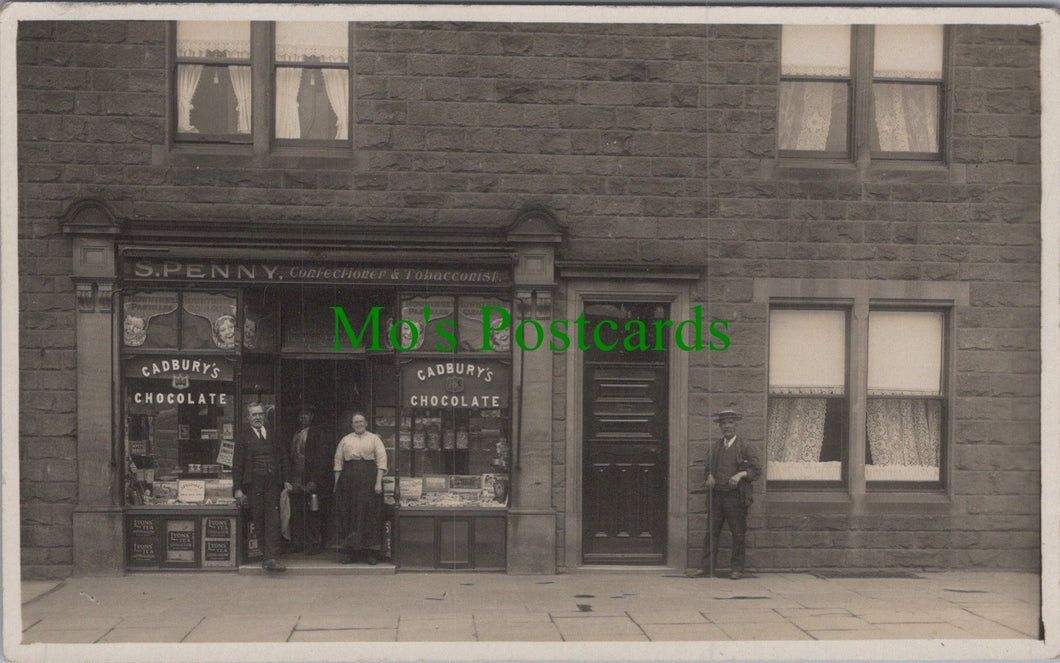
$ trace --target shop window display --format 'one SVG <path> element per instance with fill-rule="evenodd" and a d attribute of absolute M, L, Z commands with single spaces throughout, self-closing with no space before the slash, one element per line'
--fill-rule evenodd
<path fill-rule="evenodd" d="M 128 461 L 127 501 L 131 504 L 232 504 L 232 488 L 230 470 L 236 408 L 232 363 L 224 359 L 168 360 L 141 358 L 127 362 L 125 437 Z"/>

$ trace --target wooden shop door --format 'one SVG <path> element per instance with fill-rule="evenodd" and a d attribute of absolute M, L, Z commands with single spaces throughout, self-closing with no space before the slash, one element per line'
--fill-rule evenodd
<path fill-rule="evenodd" d="M 619 342 L 613 351 L 592 347 L 583 353 L 583 522 L 582 555 L 584 564 L 665 564 L 667 543 L 668 393 L 669 349 L 672 339 L 672 328 L 663 328 L 660 334 L 653 322 L 669 318 L 668 305 L 652 303 L 586 303 L 586 340 L 592 339 L 593 330 L 599 325 L 600 346 Z M 626 348 L 623 339 L 640 329 L 638 322 L 645 326 L 643 341 L 633 338 Z M 650 350 L 638 349 L 645 344 Z"/>

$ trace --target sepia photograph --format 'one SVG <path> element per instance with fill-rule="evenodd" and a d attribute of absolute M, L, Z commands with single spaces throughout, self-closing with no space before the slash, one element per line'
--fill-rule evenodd
<path fill-rule="evenodd" d="M 3 657 L 13 661 L 729 660 L 734 659 L 1046 659 L 1060 654 L 1058 510 L 1060 359 L 1060 18 L 1049 8 L 752 7 L 662 4 L 177 5 L 10 2 L 0 7 L 0 375 L 3 381 Z"/>

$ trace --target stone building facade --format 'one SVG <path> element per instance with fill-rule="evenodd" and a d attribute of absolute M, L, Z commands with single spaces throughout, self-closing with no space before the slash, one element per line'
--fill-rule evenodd
<path fill-rule="evenodd" d="M 782 150 L 782 28 L 778 25 L 355 23 L 349 27 L 349 125 L 345 147 L 291 144 L 272 136 L 268 90 L 256 77 L 248 139 L 204 144 L 180 136 L 173 23 L 145 21 L 30 21 L 18 26 L 21 559 L 23 578 L 122 572 L 128 551 L 122 426 L 125 372 L 119 312 L 125 293 L 135 290 L 125 262 L 162 246 L 187 277 L 188 259 L 287 256 L 306 263 L 339 249 L 369 264 L 499 265 L 519 319 L 575 319 L 595 303 L 662 306 L 644 315 L 684 321 L 698 305 L 705 320 L 726 319 L 731 345 L 723 351 L 669 351 L 643 373 L 658 389 L 637 402 L 651 410 L 658 459 L 598 455 L 587 431 L 599 424 L 589 383 L 604 391 L 633 364 L 613 366 L 583 353 L 511 350 L 512 495 L 504 516 L 505 568 L 512 573 L 552 573 L 602 565 L 645 563 L 682 569 L 699 564 L 707 516 L 703 463 L 717 430 L 709 414 L 732 405 L 743 413 L 739 434 L 757 447 L 765 468 L 751 512 L 748 566 L 755 569 L 979 568 L 1037 571 L 1040 563 L 1040 36 L 1035 26 L 947 25 L 937 159 L 879 158 L 856 127 L 841 159 Z M 873 312 L 928 313 L 940 328 L 937 406 L 940 452 L 928 481 L 880 480 L 860 457 L 874 406 L 869 340 Z M 845 337 L 839 398 L 839 472 L 804 481 L 771 471 L 770 402 L 786 393 L 770 387 L 783 314 L 804 309 L 838 314 Z M 590 468 L 649 467 L 662 482 L 644 488 L 663 538 L 647 548 L 628 547 L 610 530 L 592 542 L 608 513 L 634 512 Z M 271 62 L 257 50 L 248 59 L 257 77 Z M 270 26 L 254 23 L 252 40 L 268 40 Z"/>

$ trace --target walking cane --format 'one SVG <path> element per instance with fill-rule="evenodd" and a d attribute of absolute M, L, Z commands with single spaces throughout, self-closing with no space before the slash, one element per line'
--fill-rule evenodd
<path fill-rule="evenodd" d="M 713 531 L 713 510 L 712 506 L 713 496 L 713 488 L 712 486 L 708 488 L 708 549 L 704 552 L 708 557 L 708 570 L 709 576 L 712 580 L 714 576 L 714 566 L 716 562 L 714 558 L 713 551 L 716 542 L 714 540 L 716 535 Z"/>

